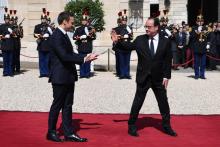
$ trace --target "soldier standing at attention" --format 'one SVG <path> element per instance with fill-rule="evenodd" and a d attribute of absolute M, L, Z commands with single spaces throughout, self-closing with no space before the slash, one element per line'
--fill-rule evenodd
<path fill-rule="evenodd" d="M 5 8 L 4 21 L 6 22 L 0 26 L 0 34 L 2 42 L 1 46 L 3 57 L 3 76 L 13 76 L 13 58 L 14 42 L 12 38 L 13 31 L 12 29 L 12 25 L 10 23 L 11 20 L 10 15 L 11 13 L 12 15 L 12 10 L 10 10 L 10 14 L 9 15 L 8 12 L 8 8 Z"/>
<path fill-rule="evenodd" d="M 207 29 L 204 25 L 204 20 L 202 15 L 201 14 L 197 16 L 197 22 L 196 20 L 197 26 L 194 27 L 192 31 L 192 39 L 194 55 L 194 63 L 195 79 L 201 78 L 202 79 L 206 79 L 205 75 L 206 61 L 206 54 L 207 38 L 207 34 L 208 30 Z"/>
<path fill-rule="evenodd" d="M 48 14 L 45 8 L 43 8 L 43 14 L 41 16 L 41 24 L 36 25 L 34 31 L 34 37 L 38 39 L 36 40 L 37 44 L 37 48 L 39 55 L 39 62 L 40 78 L 43 77 L 48 77 L 49 72 L 48 69 L 49 53 L 50 49 L 49 44 L 49 38 L 52 34 L 52 31 L 47 22 L 48 22 L 49 16 L 46 14 Z"/>
<path fill-rule="evenodd" d="M 119 70 L 120 72 L 119 79 L 131 79 L 130 72 L 130 61 L 131 51 L 122 49 L 123 48 L 119 48 L 118 50 L 119 54 Z M 117 30 L 118 31 L 119 39 L 120 42 L 129 43 L 133 38 L 133 33 L 132 28 L 128 25 L 127 24 L 127 17 L 126 13 L 127 11 L 126 9 L 122 11 L 121 20 L 121 24 Z"/>
<path fill-rule="evenodd" d="M 13 13 L 14 13 L 13 20 L 13 28 L 12 26 L 13 32 L 13 37 L 12 35 L 14 42 L 15 45 L 14 46 L 13 62 L 13 72 L 21 73 L 20 72 L 20 58 L 21 42 L 21 38 L 23 38 L 23 27 L 20 25 L 22 25 L 22 21 L 19 25 L 18 22 L 18 17 L 16 16 L 16 12 L 18 11 L 14 10 Z"/>
<path fill-rule="evenodd" d="M 119 77 L 120 77 L 120 68 L 119 64 L 120 66 L 119 61 L 119 51 L 118 50 L 114 48 L 114 44 L 112 50 L 115 51 L 115 60 L 116 62 L 115 63 L 116 67 L 115 65 L 116 71 L 116 76 Z M 119 33 L 120 26 L 121 24 L 121 18 L 122 14 L 121 10 L 118 14 L 117 25 L 119 25 L 111 30 L 114 30 L 118 35 Z"/>
<path fill-rule="evenodd" d="M 73 39 L 76 40 L 76 43 L 78 47 L 78 51 L 81 56 L 83 56 L 87 54 L 92 53 L 93 47 L 93 40 L 97 39 L 96 38 L 96 36 L 95 31 L 93 27 L 89 25 L 89 11 L 86 9 L 85 9 L 82 16 L 82 22 L 81 20 L 82 25 L 76 29 L 74 34 Z M 91 62 L 86 62 L 80 65 L 80 78 L 90 78 L 91 74 Z"/>
<path fill-rule="evenodd" d="M 163 15 L 160 19 L 160 34 L 163 34 L 161 35 L 167 38 L 169 38 L 173 35 L 172 34 L 168 28 L 168 22 L 169 20 L 167 14 L 168 16 L 168 10 L 163 10 L 164 16 Z"/>

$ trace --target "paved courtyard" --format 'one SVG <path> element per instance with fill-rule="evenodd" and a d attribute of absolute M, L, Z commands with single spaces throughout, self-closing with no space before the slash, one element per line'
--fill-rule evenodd
<path fill-rule="evenodd" d="M 83 113 L 129 113 L 132 102 L 135 92 L 135 72 L 131 72 L 132 80 L 120 80 L 116 78 L 113 72 L 95 72 L 95 76 L 89 79 L 81 79 L 76 83 L 74 103 L 73 111 Z M 208 71 L 206 75 L 207 79 L 205 80 L 193 80 L 193 72 L 190 68 L 186 70 L 176 71 L 172 73 L 172 79 L 169 84 L 168 91 L 168 96 L 172 114 L 220 114 L 220 71 Z M 16 75 L 13 77 L 4 77 L 0 76 L 0 110 L 19 111 L 48 112 L 52 101 L 52 91 L 51 84 L 49 84 L 47 78 L 38 78 L 39 74 L 37 69 L 25 69 L 22 74 Z M 144 104 L 141 110 L 141 113 L 152 114 L 159 113 L 157 103 L 152 91 L 149 90 Z M 2 68 L 0 68 L 0 73 L 2 73 Z"/>

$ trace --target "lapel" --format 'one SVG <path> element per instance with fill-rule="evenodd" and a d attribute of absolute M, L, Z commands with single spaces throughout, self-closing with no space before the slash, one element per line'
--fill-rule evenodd
<path fill-rule="evenodd" d="M 151 56 L 149 45 L 148 38 L 149 38 L 148 35 L 144 35 L 143 38 L 142 42 L 141 40 L 141 45 L 142 49 L 141 47 L 143 54 L 145 54 L 147 56 Z"/>
<path fill-rule="evenodd" d="M 141 46 L 143 46 L 142 50 L 143 48 L 143 53 L 148 56 L 152 57 L 151 54 L 149 46 L 149 42 L 147 41 L 149 41 L 149 37 L 146 35 L 145 34 L 141 43 Z M 155 56 L 159 53 L 157 52 L 161 52 L 160 51 L 163 47 L 163 38 L 159 33 L 159 37 L 158 46 L 156 52 L 153 58 L 155 58 Z"/>
<path fill-rule="evenodd" d="M 66 39 L 65 40 L 67 46 L 72 48 L 72 45 L 70 40 L 67 35 L 63 34 L 63 32 L 59 29 L 57 28 L 62 36 Z"/>

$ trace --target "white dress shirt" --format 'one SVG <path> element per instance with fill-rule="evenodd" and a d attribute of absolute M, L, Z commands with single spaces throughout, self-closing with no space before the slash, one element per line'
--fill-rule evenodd
<path fill-rule="evenodd" d="M 153 37 L 154 51 L 154 55 L 156 52 L 158 47 L 159 39 L 159 34 L 158 33 Z M 149 48 L 150 46 L 151 39 L 149 39 L 148 43 L 149 41 Z"/>

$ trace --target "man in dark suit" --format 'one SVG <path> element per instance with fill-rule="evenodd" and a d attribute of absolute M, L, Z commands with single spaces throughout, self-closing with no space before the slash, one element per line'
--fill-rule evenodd
<path fill-rule="evenodd" d="M 85 62 L 89 62 L 93 60 L 97 59 L 97 55 L 93 54 L 90 54 L 83 56 L 78 55 L 73 52 L 73 48 L 69 39 L 67 35 L 68 30 L 72 29 L 74 22 L 74 18 L 67 12 L 61 12 L 58 17 L 58 22 L 59 26 L 55 30 L 50 40 L 50 47 L 49 76 L 49 80 L 52 84 L 53 92 L 53 97 L 54 99 L 50 109 L 48 123 L 48 128 L 47 139 L 53 141 L 60 142 L 62 141 L 59 137 L 56 132 L 56 125 L 60 110 L 62 109 L 62 128 L 64 132 L 64 137 L 66 141 L 84 142 L 88 140 L 86 138 L 82 138 L 75 134 L 73 129 L 72 122 L 72 109 L 74 90 L 75 81 L 79 78 L 77 76 L 77 72 L 75 64 L 82 64 Z"/>
<path fill-rule="evenodd" d="M 157 100 L 162 118 L 162 122 L 163 128 L 165 133 L 172 136 L 177 136 L 176 132 L 171 128 L 170 121 L 170 110 L 167 96 L 166 89 L 168 85 L 168 82 L 171 77 L 171 69 L 172 57 L 171 44 L 169 40 L 163 36 L 159 35 L 159 20 L 156 18 L 149 18 L 146 22 L 145 26 L 146 30 L 146 34 L 139 36 L 135 39 L 133 43 L 126 43 L 118 42 L 118 38 L 116 33 L 112 32 L 112 39 L 115 43 L 115 46 L 124 46 L 124 48 L 130 50 L 135 49 L 137 53 L 138 57 L 138 63 L 137 68 L 136 79 L 137 87 L 135 96 L 130 113 L 130 117 L 128 121 L 128 133 L 133 136 L 138 136 L 137 129 L 135 124 L 137 120 L 139 112 L 142 106 L 146 96 L 146 94 L 149 88 L 152 88 Z"/>
<path fill-rule="evenodd" d="M 186 34 L 187 33 L 183 32 L 183 28 L 181 25 L 179 28 L 179 32 L 175 34 L 175 39 L 177 47 L 178 51 L 177 49 L 179 61 L 178 63 L 181 64 L 185 63 L 186 55 Z M 185 65 L 184 67 L 186 67 Z"/>

